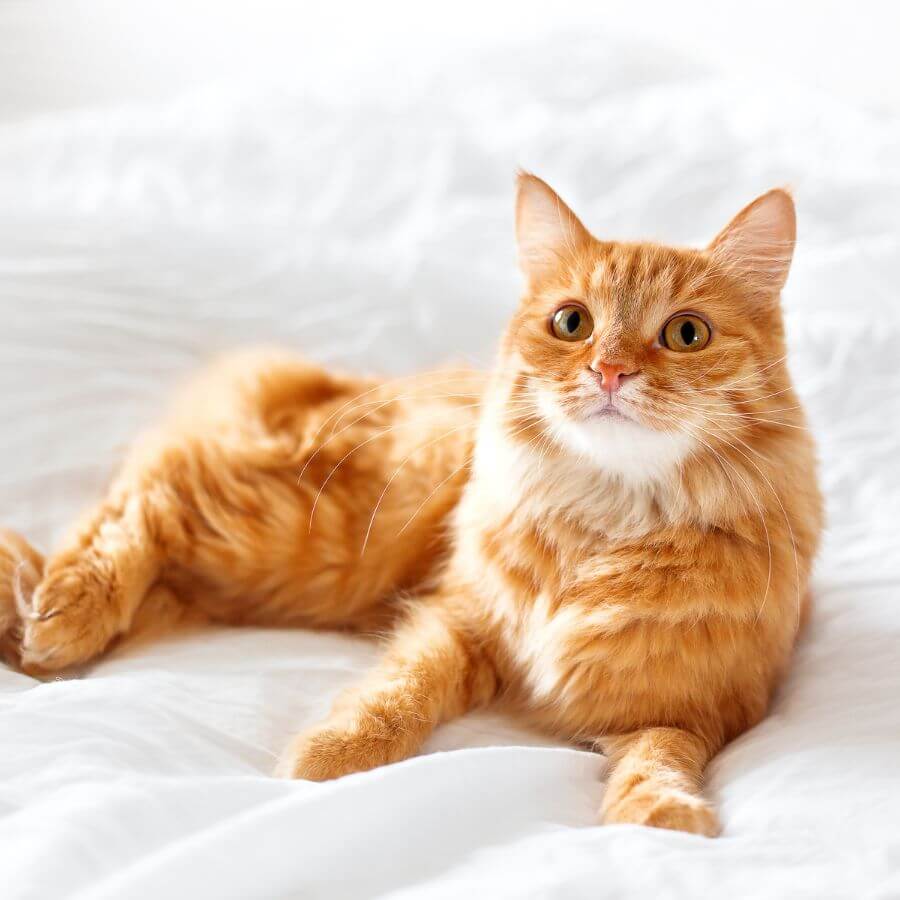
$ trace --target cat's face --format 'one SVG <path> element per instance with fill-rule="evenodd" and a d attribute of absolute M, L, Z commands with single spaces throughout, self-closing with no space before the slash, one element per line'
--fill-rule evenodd
<path fill-rule="evenodd" d="M 783 376 L 784 349 L 778 295 L 788 272 L 794 238 L 793 203 L 784 191 L 772 191 L 742 211 L 706 250 L 686 250 L 654 245 L 596 241 L 545 183 L 526 174 L 519 181 L 517 228 L 521 264 L 527 280 L 527 292 L 506 336 L 502 365 L 510 386 L 509 411 L 536 415 L 550 439 L 604 469 L 632 479 L 661 477 L 699 447 L 740 439 L 754 401 L 778 387 Z"/>

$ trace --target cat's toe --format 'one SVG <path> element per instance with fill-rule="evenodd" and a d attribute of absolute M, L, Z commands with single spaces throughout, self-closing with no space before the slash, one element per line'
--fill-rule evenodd
<path fill-rule="evenodd" d="M 119 605 L 115 580 L 104 568 L 84 563 L 74 563 L 47 574 L 32 596 L 30 612 L 24 618 L 21 657 L 23 668 L 39 672 L 58 670 L 84 662 L 100 653 L 117 631 Z"/>
<path fill-rule="evenodd" d="M 681 831 L 711 837 L 716 836 L 721 830 L 713 808 L 700 797 L 680 790 L 659 788 L 655 786 L 637 787 L 604 811 L 603 820 L 606 824 L 633 824 Z"/>

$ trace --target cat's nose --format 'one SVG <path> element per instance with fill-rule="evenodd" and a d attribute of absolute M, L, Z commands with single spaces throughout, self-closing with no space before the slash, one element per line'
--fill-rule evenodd
<path fill-rule="evenodd" d="M 611 394 L 617 391 L 625 381 L 637 375 L 639 370 L 625 364 L 599 361 L 595 361 L 590 364 L 590 369 L 599 380 L 601 388 Z"/>

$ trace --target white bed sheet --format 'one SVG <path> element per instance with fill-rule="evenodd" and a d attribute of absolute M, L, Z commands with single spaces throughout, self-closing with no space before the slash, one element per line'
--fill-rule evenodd
<path fill-rule="evenodd" d="M 450 359 L 486 360 L 517 293 L 511 234 L 512 171 L 521 163 L 550 179 L 599 234 L 689 241 L 707 239 L 743 203 L 772 184 L 792 183 L 800 208 L 800 246 L 785 297 L 794 370 L 820 444 L 830 524 L 815 577 L 815 611 L 790 676 L 765 723 L 727 748 L 709 769 L 708 792 L 720 809 L 725 834 L 716 841 L 650 829 L 596 826 L 604 759 L 560 746 L 487 712 L 441 728 L 418 759 L 330 784 L 286 783 L 268 777 L 275 755 L 292 732 L 322 716 L 335 693 L 370 665 L 376 650 L 360 639 L 300 632 L 205 629 L 119 649 L 80 678 L 40 682 L 0 668 L 0 895 L 11 898 L 530 897 L 900 897 L 900 546 L 900 417 L 898 363 L 900 340 L 900 126 L 815 94 L 726 80 L 656 49 L 564 35 L 534 47 L 505 47 L 410 78 L 391 70 L 366 75 L 351 98 L 313 96 L 300 85 L 217 87 L 161 107 L 62 116 L 0 128 L 0 517 L 45 547 L 98 492 L 125 442 L 158 408 L 170 385 L 213 353 L 241 343 L 278 340 L 333 364 L 400 373 Z"/>

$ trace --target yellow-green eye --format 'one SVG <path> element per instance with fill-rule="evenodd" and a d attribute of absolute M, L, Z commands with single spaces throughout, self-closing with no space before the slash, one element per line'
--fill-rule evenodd
<path fill-rule="evenodd" d="M 710 328 L 703 319 L 691 314 L 678 314 L 669 320 L 662 329 L 661 342 L 666 348 L 678 352 L 694 352 L 702 349 L 708 344 L 711 337 Z"/>
<path fill-rule="evenodd" d="M 570 342 L 586 340 L 592 334 L 594 325 L 592 318 L 585 308 L 576 304 L 570 304 L 560 308 L 553 316 L 551 322 L 552 333 L 559 339 Z"/>

